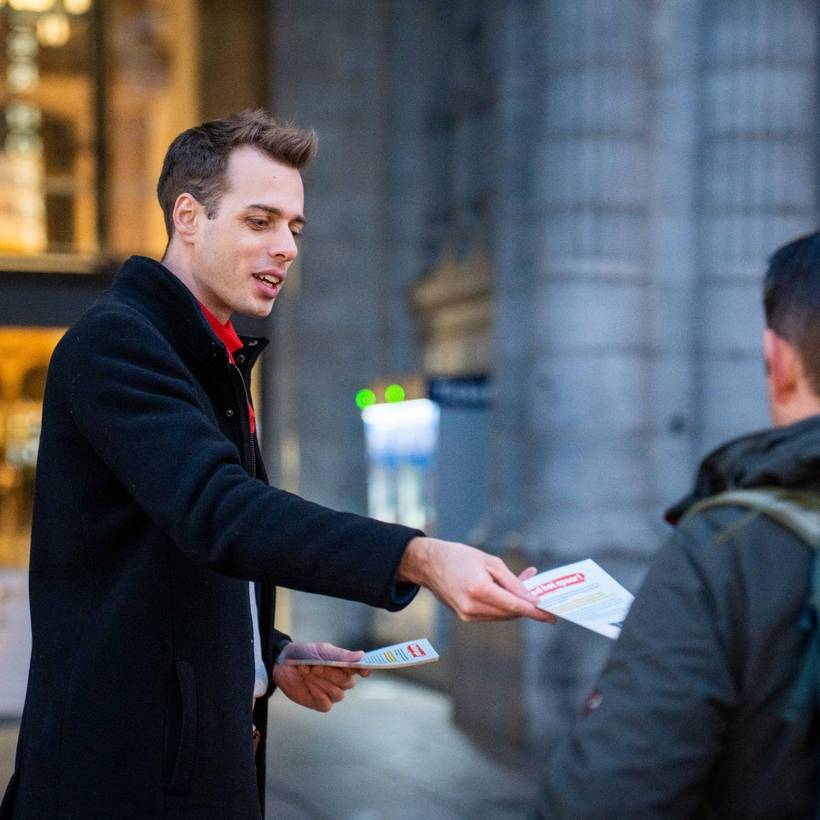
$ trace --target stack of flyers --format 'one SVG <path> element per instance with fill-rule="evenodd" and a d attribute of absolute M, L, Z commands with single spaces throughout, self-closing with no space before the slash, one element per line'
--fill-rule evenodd
<path fill-rule="evenodd" d="M 427 639 L 417 639 L 412 641 L 393 645 L 367 652 L 362 659 L 356 662 L 334 661 L 329 661 L 318 659 L 289 659 L 284 662 L 289 665 L 318 665 L 370 669 L 393 669 L 419 665 L 437 661 L 440 657 Z"/>

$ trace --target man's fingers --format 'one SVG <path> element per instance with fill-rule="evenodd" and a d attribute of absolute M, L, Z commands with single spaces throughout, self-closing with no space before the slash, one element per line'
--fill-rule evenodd
<path fill-rule="evenodd" d="M 360 660 L 364 655 L 364 651 L 354 651 L 338 647 L 326 642 L 319 643 L 309 642 L 293 642 L 288 644 L 280 654 L 277 660 L 278 663 L 286 663 L 292 660 L 310 660 L 355 662 Z"/>
<path fill-rule="evenodd" d="M 517 576 L 519 581 L 525 581 L 537 574 L 537 569 L 531 566 L 523 571 Z"/>
<path fill-rule="evenodd" d="M 321 712 L 326 712 L 331 709 L 332 705 L 330 700 L 320 688 L 305 675 L 303 675 L 303 682 L 310 699 L 309 707 Z"/>
<path fill-rule="evenodd" d="M 318 678 L 318 679 L 308 679 L 307 684 L 309 690 L 315 702 L 321 706 L 320 711 L 329 711 L 333 704 L 341 701 L 344 697 L 344 690 L 329 681 L 325 679 Z"/>
<path fill-rule="evenodd" d="M 518 598 L 531 604 L 536 604 L 538 599 L 523 584 L 519 579 L 500 558 L 492 557 L 487 562 L 487 570 L 496 582 L 499 585 Z"/>
<path fill-rule="evenodd" d="M 332 708 L 333 702 L 323 688 L 317 682 L 312 680 L 309 676 L 304 676 L 304 682 L 312 701 L 312 708 L 321 712 L 328 712 Z"/>
<path fill-rule="evenodd" d="M 530 613 L 510 613 L 506 611 L 495 609 L 492 610 L 488 609 L 479 614 L 475 614 L 464 617 L 461 619 L 470 622 L 489 622 L 515 620 L 524 617 L 533 620 L 553 624 L 557 622 L 557 618 L 552 614 L 539 609 L 536 609 Z"/>
<path fill-rule="evenodd" d="M 332 661 L 357 662 L 366 654 L 362 650 L 355 651 L 342 648 L 326 642 L 316 644 L 316 650 L 318 657 L 323 660 Z"/>
<path fill-rule="evenodd" d="M 345 696 L 345 691 L 338 687 L 333 686 L 329 688 L 326 692 L 329 698 L 335 703 L 341 702 Z"/>
<path fill-rule="evenodd" d="M 541 621 L 554 622 L 554 616 L 541 610 L 530 600 L 525 600 L 489 579 L 485 585 L 473 588 L 468 597 L 458 611 L 459 616 L 466 620 L 486 619 L 490 620 L 507 619 L 517 617 L 526 617 Z"/>
<path fill-rule="evenodd" d="M 345 691 L 355 686 L 355 677 L 353 673 L 341 668 L 317 666 L 300 667 L 304 682 L 314 702 L 314 708 L 319 711 L 326 712 L 330 710 L 333 704 L 340 702 L 344 697 Z"/>
<path fill-rule="evenodd" d="M 343 689 L 351 689 L 355 684 L 355 676 L 354 671 L 339 667 L 319 666 L 315 666 L 311 668 L 311 673 L 314 678 L 322 678 Z"/>
<path fill-rule="evenodd" d="M 506 566 L 502 565 L 505 571 L 491 570 L 492 580 L 486 586 L 484 592 L 484 600 L 489 604 L 499 609 L 512 613 L 523 615 L 530 614 L 538 599 L 527 592 L 515 576 Z M 521 594 L 522 588 L 527 597 Z"/>

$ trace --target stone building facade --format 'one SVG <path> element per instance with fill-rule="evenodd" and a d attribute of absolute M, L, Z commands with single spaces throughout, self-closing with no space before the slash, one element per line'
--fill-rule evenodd
<path fill-rule="evenodd" d="M 272 0 L 272 109 L 318 129 L 323 147 L 306 178 L 309 228 L 298 271 L 273 315 L 274 355 L 269 356 L 267 447 L 283 484 L 330 505 L 366 510 L 363 433 L 352 399 L 357 388 L 391 374 L 452 375 L 486 373 L 493 381 L 490 498 L 481 525 L 484 548 L 544 568 L 586 557 L 595 558 L 633 589 L 666 531 L 659 512 L 686 490 L 699 457 L 721 440 L 767 423 L 760 349 L 760 280 L 770 251 L 817 224 L 818 5 L 805 0 Z M 566 625 L 514 624 L 474 627 L 453 624 L 450 647 L 456 678 L 451 687 L 457 720 L 478 734 L 537 749 L 550 747 L 580 703 L 607 651 L 606 641 Z M 297 599 L 294 624 L 345 641 L 362 636 L 369 615 L 357 606 Z"/>

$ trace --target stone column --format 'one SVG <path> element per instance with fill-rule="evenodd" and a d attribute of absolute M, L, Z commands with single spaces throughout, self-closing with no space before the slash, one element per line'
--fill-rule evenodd
<path fill-rule="evenodd" d="M 701 0 L 673 0 L 656 5 L 651 20 L 652 50 L 655 80 L 653 115 L 650 119 L 653 149 L 650 191 L 652 214 L 650 242 L 653 307 L 648 351 L 654 360 L 650 407 L 652 417 L 650 441 L 656 514 L 652 521 L 657 531 L 657 545 L 669 533 L 661 518 L 661 511 L 688 492 L 698 457 L 696 434 L 700 419 L 697 398 L 696 333 L 699 323 L 694 310 L 698 307 L 697 284 L 697 185 L 700 97 L 699 52 L 701 24 Z"/>
<path fill-rule="evenodd" d="M 276 0 L 272 16 L 272 108 L 276 115 L 316 129 L 320 138 L 319 156 L 305 174 L 307 226 L 298 264 L 271 316 L 274 344 L 265 357 L 270 391 L 267 442 L 279 481 L 308 498 L 338 509 L 367 512 L 363 427 L 355 403 L 355 392 L 391 370 L 391 350 L 413 350 L 410 322 L 401 322 L 397 339 L 391 304 L 397 286 L 390 275 L 386 242 L 388 217 L 385 199 L 388 66 L 384 4 L 378 0 Z M 299 635 L 358 644 L 371 618 L 367 608 L 319 597 L 293 596 L 293 624 Z"/>
<path fill-rule="evenodd" d="M 492 379 L 494 396 L 491 422 L 489 492 L 484 539 L 480 546 L 509 560 L 520 549 L 527 522 L 527 497 L 537 454 L 532 453 L 528 429 L 528 384 L 532 370 L 533 324 L 533 268 L 532 241 L 534 222 L 532 188 L 536 170 L 530 160 L 543 118 L 544 102 L 537 66 L 545 38 L 540 4 L 522 0 L 513 0 L 488 7 L 485 25 L 495 34 L 489 67 L 495 89 L 494 117 L 486 141 L 485 168 L 492 185 L 489 240 L 492 266 Z M 468 733 L 497 749 L 506 745 L 526 745 L 527 721 L 522 661 L 526 649 L 522 623 L 464 624 L 452 620 L 450 649 L 453 677 L 454 720 Z"/>
<path fill-rule="evenodd" d="M 542 4 L 544 41 L 541 64 L 542 117 L 531 148 L 533 157 L 529 220 L 532 298 L 529 367 L 524 366 L 522 426 L 526 466 L 508 480 L 525 482 L 523 546 L 537 566 L 548 567 L 592 556 L 629 588 L 636 586 L 648 552 L 655 546 L 651 445 L 653 430 L 652 398 L 652 289 L 650 270 L 651 128 L 652 74 L 650 41 L 651 5 L 641 0 L 555 0 Z M 555 629 L 532 623 L 525 625 L 526 656 L 524 683 L 531 746 L 549 749 L 578 710 L 609 646 L 597 636 L 564 625 Z M 516 332 L 512 324 L 497 331 L 502 336 Z"/>
<path fill-rule="evenodd" d="M 706 451 L 726 438 L 768 424 L 760 339 L 763 324 L 759 284 L 769 255 L 781 244 L 817 226 L 817 6 L 809 0 L 728 0 L 718 3 L 705 3 L 702 27 L 702 124 L 700 149 L 699 294 L 697 345 L 699 360 L 698 402 L 700 407 L 699 448 Z"/>
<path fill-rule="evenodd" d="M 380 344 L 388 354 L 381 376 L 419 373 L 421 357 L 417 340 L 418 324 L 410 306 L 410 290 L 419 275 L 432 264 L 431 244 L 428 240 L 430 199 L 441 183 L 430 164 L 430 152 L 427 144 L 431 101 L 439 90 L 436 82 L 440 71 L 431 67 L 441 62 L 443 52 L 435 38 L 440 25 L 437 5 L 429 3 L 381 2 L 385 33 L 386 75 L 382 83 L 386 116 L 386 155 L 384 177 L 385 265 L 381 273 L 385 309 Z"/>
<path fill-rule="evenodd" d="M 538 170 L 530 158 L 542 126 L 546 102 L 538 70 L 544 35 L 540 3 L 506 2 L 504 12 L 497 12 L 493 25 L 500 34 L 496 59 L 495 149 L 493 155 L 496 176 L 491 237 L 495 283 L 493 305 L 494 403 L 492 421 L 492 470 L 487 545 L 497 551 L 520 547 L 527 516 L 527 490 L 532 462 L 527 434 L 528 414 L 527 387 L 532 370 L 533 322 L 533 233 L 538 230 L 532 192 Z"/>

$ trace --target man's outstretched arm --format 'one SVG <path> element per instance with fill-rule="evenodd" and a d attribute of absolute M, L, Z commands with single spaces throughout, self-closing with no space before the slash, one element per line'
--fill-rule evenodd
<path fill-rule="evenodd" d="M 395 610 L 412 600 L 416 578 L 464 620 L 491 620 L 525 616 L 550 621 L 502 560 L 465 545 L 420 536 L 416 530 L 329 509 L 251 478 L 242 466 L 238 450 L 203 408 L 196 381 L 172 348 L 144 317 L 123 307 L 110 305 L 94 310 L 63 339 L 55 355 L 66 387 L 69 411 L 80 432 L 144 512 L 192 560 L 227 575 L 360 602 Z"/>

